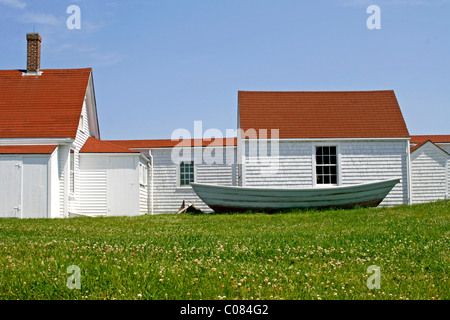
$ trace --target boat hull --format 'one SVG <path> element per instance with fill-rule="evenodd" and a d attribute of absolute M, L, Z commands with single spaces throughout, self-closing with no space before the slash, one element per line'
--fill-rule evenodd
<path fill-rule="evenodd" d="M 326 187 L 328 188 L 291 189 L 285 188 L 281 189 L 222 186 L 208 184 L 190 183 L 193 189 L 203 202 L 216 212 L 230 212 L 263 211 L 267 212 L 287 210 L 297 208 L 327 208 L 331 207 L 342 208 L 349 208 L 357 206 L 366 207 L 375 207 L 379 205 L 396 184 L 400 182 L 400 179 L 389 179 L 391 180 L 376 181 L 368 183 L 348 186 Z"/>

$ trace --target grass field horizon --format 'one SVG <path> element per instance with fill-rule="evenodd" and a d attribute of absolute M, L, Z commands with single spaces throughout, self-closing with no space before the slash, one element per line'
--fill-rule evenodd
<path fill-rule="evenodd" d="M 405 299 L 448 300 L 450 296 L 448 281 L 450 251 L 449 244 L 450 200 L 426 204 L 385 208 L 358 208 L 347 210 L 313 210 L 266 214 L 193 214 L 120 217 L 20 220 L 16 219 L 0 219 L 0 300 L 27 299 L 116 299 L 193 300 L 274 299 L 294 300 L 305 299 L 380 299 L 401 300 Z M 72 275 L 68 270 L 71 265 L 79 268 L 80 289 L 69 289 L 67 285 Z M 374 275 L 369 269 L 375 265 L 380 271 L 380 287 L 369 289 L 368 283 Z"/>

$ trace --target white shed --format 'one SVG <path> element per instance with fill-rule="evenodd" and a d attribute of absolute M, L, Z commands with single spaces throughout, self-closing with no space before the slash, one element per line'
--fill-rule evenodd
<path fill-rule="evenodd" d="M 411 136 L 413 147 L 411 150 L 412 184 L 412 196 L 414 204 L 441 200 L 450 198 L 450 154 L 443 149 L 450 143 L 450 136 Z"/>
<path fill-rule="evenodd" d="M 93 138 L 89 138 L 83 147 L 80 152 L 79 168 L 80 176 L 79 208 L 70 212 L 72 216 L 78 215 L 97 216 L 119 216 L 123 215 L 132 216 L 140 215 L 149 213 L 149 171 L 150 163 L 147 157 L 139 152 L 125 148 L 103 141 Z"/>

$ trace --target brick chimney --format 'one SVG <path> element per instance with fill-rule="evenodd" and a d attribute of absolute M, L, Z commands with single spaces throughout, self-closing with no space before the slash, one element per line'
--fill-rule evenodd
<path fill-rule="evenodd" d="M 39 70 L 40 70 L 41 47 L 41 38 L 40 34 L 36 33 L 27 33 L 27 74 L 40 74 Z"/>

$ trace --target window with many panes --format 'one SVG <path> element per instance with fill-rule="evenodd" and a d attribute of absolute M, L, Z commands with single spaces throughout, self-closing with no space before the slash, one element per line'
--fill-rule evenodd
<path fill-rule="evenodd" d="M 336 146 L 316 146 L 316 184 L 337 184 L 338 179 L 337 176 L 337 150 Z"/>
<path fill-rule="evenodd" d="M 194 163 L 193 161 L 189 161 L 187 162 L 181 162 L 180 165 L 180 186 L 189 186 L 190 182 L 194 182 Z"/>

